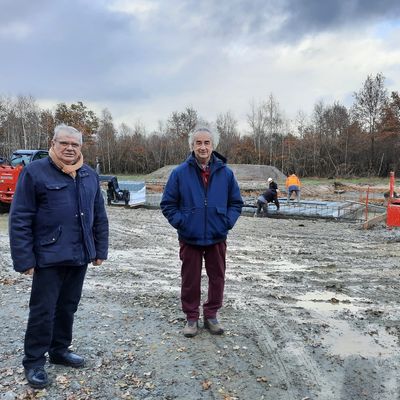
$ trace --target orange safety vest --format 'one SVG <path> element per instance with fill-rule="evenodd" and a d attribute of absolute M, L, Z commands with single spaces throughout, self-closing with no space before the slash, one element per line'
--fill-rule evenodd
<path fill-rule="evenodd" d="M 299 178 L 294 174 L 288 176 L 286 180 L 286 184 L 285 184 L 287 188 L 292 185 L 297 185 L 299 187 L 301 186 Z"/>

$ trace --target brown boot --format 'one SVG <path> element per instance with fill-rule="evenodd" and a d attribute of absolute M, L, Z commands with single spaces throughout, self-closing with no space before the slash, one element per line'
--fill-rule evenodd
<path fill-rule="evenodd" d="M 209 330 L 210 333 L 214 335 L 222 335 L 224 332 L 224 330 L 217 319 L 216 318 L 208 319 L 205 318 L 204 321 L 204 328 Z"/>
<path fill-rule="evenodd" d="M 198 321 L 196 320 L 188 320 L 183 330 L 183 333 L 185 337 L 193 337 L 197 335 L 198 331 Z"/>

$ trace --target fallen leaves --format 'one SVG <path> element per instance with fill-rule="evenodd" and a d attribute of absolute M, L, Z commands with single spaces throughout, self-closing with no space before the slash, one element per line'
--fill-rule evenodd
<path fill-rule="evenodd" d="M 5 285 L 14 285 L 19 281 L 16 279 L 10 278 L 4 277 L 6 278 L 0 278 L 0 284 Z"/>
<path fill-rule="evenodd" d="M 1 376 L 5 377 L 10 376 L 12 376 L 14 373 L 12 369 L 11 368 L 7 368 L 3 370 L 1 370 Z"/>
<path fill-rule="evenodd" d="M 202 386 L 203 390 L 207 390 L 210 389 L 210 388 L 212 384 L 213 383 L 209 380 L 205 380 L 202 382 Z"/>
<path fill-rule="evenodd" d="M 48 393 L 46 389 L 42 389 L 42 390 L 37 391 L 35 395 L 36 400 L 37 399 L 44 398 L 48 395 Z"/>
<path fill-rule="evenodd" d="M 58 384 L 66 386 L 67 385 L 70 383 L 70 379 L 67 376 L 63 375 L 58 375 L 55 380 Z"/>

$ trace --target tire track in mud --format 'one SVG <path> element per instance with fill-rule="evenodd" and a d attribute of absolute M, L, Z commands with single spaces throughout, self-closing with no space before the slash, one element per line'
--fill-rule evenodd
<path fill-rule="evenodd" d="M 283 399 L 316 398 L 330 398 L 335 391 L 332 385 L 324 372 L 322 367 L 315 359 L 315 354 L 310 355 L 308 349 L 303 340 L 299 335 L 296 321 L 283 322 L 283 313 L 271 307 L 275 312 L 268 311 L 265 307 L 255 304 L 254 306 L 256 314 L 264 315 L 271 315 L 263 321 L 256 318 L 252 319 L 253 330 L 256 332 L 254 339 L 261 352 L 274 361 L 273 366 L 274 374 L 278 369 L 278 379 L 286 387 L 287 393 Z M 276 313 L 280 313 L 280 318 L 276 318 Z"/>
<path fill-rule="evenodd" d="M 287 369 L 284 361 L 279 353 L 277 344 L 268 331 L 264 329 L 264 325 L 258 320 L 252 320 L 253 331 L 258 333 L 256 339 L 255 337 L 256 344 L 262 354 L 267 358 L 272 359 L 274 368 L 273 373 L 275 379 L 283 389 L 287 391 L 283 396 L 284 399 L 291 400 L 295 400 L 297 396 L 293 380 L 292 375 Z"/>
<path fill-rule="evenodd" d="M 240 292 L 259 296 L 263 288 L 267 296 L 273 293 L 284 301 L 282 315 L 276 318 L 275 325 L 265 328 L 265 324 L 255 321 L 255 330 L 264 330 L 264 339 L 260 339 L 261 347 L 266 343 L 268 352 L 272 352 L 281 342 L 290 345 L 293 336 L 300 336 L 298 329 L 292 324 L 287 325 L 284 321 L 289 306 L 287 294 L 300 294 L 311 290 L 328 291 L 328 287 L 337 285 L 338 290 L 351 296 L 365 297 L 367 285 L 369 301 L 374 304 L 376 300 L 376 289 L 388 284 L 388 279 L 377 273 L 376 264 L 389 261 L 390 271 L 382 275 L 394 275 L 399 263 L 392 259 L 399 255 L 399 246 L 394 247 L 387 243 L 388 233 L 381 229 L 376 232 L 361 231 L 352 225 L 317 223 L 313 232 L 314 224 L 302 222 L 298 227 L 294 226 L 290 234 L 284 229 L 279 229 L 277 221 L 263 221 L 263 225 L 257 225 L 258 249 L 264 247 L 265 261 L 257 254 L 256 245 L 247 247 L 245 254 L 252 260 L 251 268 L 264 269 L 266 276 L 274 278 L 272 282 L 261 281 L 261 287 L 258 291 L 244 290 Z M 286 350 L 282 348 L 276 363 L 280 368 L 280 377 L 289 376 L 289 381 L 294 389 L 291 396 L 308 394 L 298 390 L 302 382 L 315 381 L 318 388 L 312 392 L 310 398 L 337 399 L 349 400 L 362 398 L 391 400 L 398 387 L 393 389 L 394 375 L 398 370 L 394 367 L 393 360 L 385 363 L 389 382 L 386 396 L 382 392 L 380 398 L 378 386 L 365 378 L 370 373 L 376 374 L 376 369 L 369 367 L 362 368 L 363 362 L 356 363 L 347 357 L 342 360 L 326 352 L 324 348 L 309 349 L 301 344 L 297 357 L 289 356 Z M 293 271 L 280 271 L 272 266 L 283 259 L 306 266 L 303 270 Z M 394 296 L 398 284 L 392 284 L 389 293 L 382 294 L 383 301 L 398 301 Z M 252 231 L 240 229 L 240 238 L 234 238 L 238 252 L 241 244 Z M 300 383 L 296 381 L 296 365 L 302 366 L 304 375 L 298 374 Z M 234 267 L 244 261 L 240 257 L 231 256 Z M 331 378 L 334 369 L 335 382 L 325 376 L 326 367 L 332 371 L 327 375 Z M 353 321 L 349 321 L 361 337 L 368 333 L 358 330 Z M 293 285 L 285 274 L 293 275 Z M 351 371 L 355 375 L 353 380 L 347 377 Z M 310 316 L 308 324 L 319 316 Z M 258 310 L 265 317 L 268 310 Z M 261 308 L 262 300 L 256 307 Z M 341 363 L 346 366 L 345 372 Z M 331 357 L 332 363 L 327 362 Z M 289 225 L 284 222 L 280 225 Z M 377 364 L 374 360 L 371 365 Z M 288 330 L 292 335 L 287 335 Z M 278 339 L 275 334 L 283 339 Z"/>

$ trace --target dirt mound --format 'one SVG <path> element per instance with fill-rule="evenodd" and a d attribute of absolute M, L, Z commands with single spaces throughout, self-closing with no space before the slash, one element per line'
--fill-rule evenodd
<path fill-rule="evenodd" d="M 177 165 L 167 165 L 147 175 L 146 176 L 146 182 L 149 181 L 167 181 L 168 178 L 171 172 Z"/>
<path fill-rule="evenodd" d="M 238 181 L 260 181 L 265 183 L 268 177 L 272 177 L 275 181 L 284 183 L 286 176 L 279 169 L 273 166 L 267 165 L 234 164 L 229 164 L 229 166 L 233 171 Z M 161 168 L 155 171 L 147 176 L 148 180 L 159 181 L 166 181 L 168 178 L 171 172 L 177 165 L 169 165 Z"/>
<path fill-rule="evenodd" d="M 282 173 L 279 169 L 273 166 L 267 165 L 260 165 L 238 164 L 233 164 L 229 166 L 233 171 L 238 181 L 251 181 L 253 180 L 266 182 L 269 177 L 273 178 L 277 182 L 284 182 L 286 178 L 286 175 Z"/>

